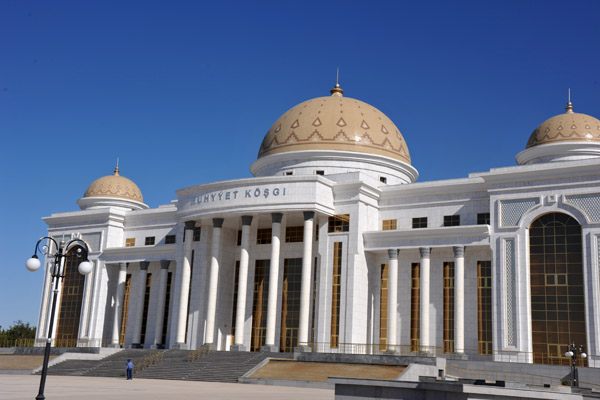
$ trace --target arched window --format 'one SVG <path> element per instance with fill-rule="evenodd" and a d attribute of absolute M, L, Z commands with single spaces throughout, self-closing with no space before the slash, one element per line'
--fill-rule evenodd
<path fill-rule="evenodd" d="M 531 224 L 529 232 L 530 246 L 530 262 L 532 341 L 534 363 L 569 365 L 569 359 L 564 356 L 568 345 L 573 342 L 582 345 L 586 345 L 586 331 L 584 307 L 585 303 L 583 281 L 582 248 L 582 237 L 580 224 L 570 216 L 560 213 L 550 213 L 540 217 Z"/>
<path fill-rule="evenodd" d="M 61 297 L 59 303 L 59 308 L 57 326 L 56 347 L 76 347 L 77 343 L 80 318 L 85 280 L 85 276 L 78 272 L 78 266 L 81 262 L 82 258 L 77 256 L 77 251 L 78 247 L 74 247 L 68 253 L 65 261 L 64 274 Z"/>

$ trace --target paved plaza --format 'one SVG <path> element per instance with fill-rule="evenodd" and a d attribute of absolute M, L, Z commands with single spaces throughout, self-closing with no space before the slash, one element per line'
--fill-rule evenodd
<path fill-rule="evenodd" d="M 198 382 L 162 380 L 135 379 L 129 382 L 124 379 L 91 377 L 48 376 L 46 385 L 45 396 L 47 400 L 68 400 L 72 399 L 99 400 L 125 399 L 130 400 L 142 399 L 147 400 L 225 399 L 264 400 L 298 400 L 302 399 L 319 400 L 334 400 L 334 390 L 307 388 L 242 384 Z M 30 400 L 35 398 L 39 389 L 40 376 L 24 375 L 0 375 L 0 400 Z"/>

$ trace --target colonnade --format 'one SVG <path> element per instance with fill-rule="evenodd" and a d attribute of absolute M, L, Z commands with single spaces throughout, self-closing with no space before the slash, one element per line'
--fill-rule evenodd
<path fill-rule="evenodd" d="M 122 316 L 124 305 L 124 298 L 127 272 L 130 262 L 120 262 L 117 284 L 117 290 L 114 307 L 111 342 L 111 346 L 116 347 L 120 347 L 120 337 Z M 155 324 L 155 335 L 152 347 L 156 348 L 166 344 L 162 342 L 162 333 L 164 325 L 164 321 L 168 276 L 168 269 L 172 260 L 160 260 L 160 267 L 158 301 Z M 143 317 L 144 305 L 144 301 L 137 301 L 135 311 L 133 333 L 132 347 L 144 347 L 141 341 Z M 141 261 L 137 281 L 140 282 L 137 288 L 138 289 L 137 298 L 143 300 L 146 288 L 146 282 L 150 261 Z"/>
<path fill-rule="evenodd" d="M 279 267 L 281 240 L 281 222 L 283 217 L 283 213 L 271 213 L 271 228 L 272 232 L 266 330 L 264 351 L 277 351 L 275 344 L 277 312 L 277 300 L 279 276 Z M 249 349 L 244 345 L 248 275 L 248 269 L 252 216 L 246 215 L 241 217 L 242 229 L 239 259 L 238 290 L 236 309 L 236 321 L 234 343 L 230 350 L 245 351 Z M 308 344 L 309 332 L 311 281 L 311 268 L 313 237 L 313 224 L 315 213 L 307 210 L 304 214 L 304 230 L 302 272 L 298 342 L 301 347 Z M 215 320 L 217 304 L 217 292 L 221 259 L 221 242 L 223 218 L 213 218 L 212 241 L 210 261 L 208 296 L 206 315 L 206 334 L 204 343 L 209 346 L 215 347 Z M 185 347 L 185 335 L 187 319 L 187 307 L 188 291 L 190 280 L 189 268 L 192 252 L 191 244 L 192 240 L 191 234 L 195 225 L 194 221 L 188 221 L 185 225 L 184 261 L 182 267 L 181 292 L 179 307 L 179 314 L 175 347 Z"/>
<path fill-rule="evenodd" d="M 454 343 L 455 353 L 464 353 L 464 258 L 465 246 L 453 246 L 455 270 L 454 274 Z M 420 344 L 422 352 L 429 352 L 431 344 L 430 339 L 430 262 L 431 248 L 427 247 L 419 247 L 420 257 L 420 319 Z M 389 262 L 388 267 L 388 309 L 390 314 L 387 320 L 387 343 L 393 351 L 393 346 L 397 346 L 397 322 L 396 311 L 398 307 L 398 259 L 399 249 L 388 249 Z"/>

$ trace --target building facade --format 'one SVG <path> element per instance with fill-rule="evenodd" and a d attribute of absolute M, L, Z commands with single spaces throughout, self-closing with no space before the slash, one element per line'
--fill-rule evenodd
<path fill-rule="evenodd" d="M 381 111 L 363 102 L 345 96 L 337 83 L 330 96 L 307 100 L 284 113 L 267 132 L 251 169 L 252 178 L 202 184 L 177 190 L 177 199 L 168 205 L 148 208 L 137 185 L 119 174 L 119 170 L 92 183 L 78 203 L 80 210 L 45 217 L 50 237 L 83 239 L 90 246 L 93 271 L 87 278 L 77 274 L 75 257 L 68 257 L 54 336 L 55 346 L 111 346 L 197 349 L 204 345 L 227 351 L 304 351 L 449 355 L 490 360 L 556 364 L 567 363 L 566 348 L 572 341 L 586 348 L 588 365 L 600 368 L 600 120 L 574 111 L 569 101 L 565 112 L 547 120 L 532 133 L 515 166 L 471 174 L 467 178 L 419 183 L 403 135 Z M 38 344 L 45 343 L 51 287 L 47 264 L 37 331 Z"/>

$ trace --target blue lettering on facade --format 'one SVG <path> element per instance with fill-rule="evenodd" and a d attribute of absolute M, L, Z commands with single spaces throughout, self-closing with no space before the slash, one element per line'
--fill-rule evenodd
<path fill-rule="evenodd" d="M 237 199 L 240 192 L 239 190 L 234 190 L 232 191 L 223 191 L 208 193 L 202 193 L 193 195 L 190 202 L 190 206 L 199 205 L 207 203 L 220 203 Z M 262 198 L 266 199 L 272 196 L 278 197 L 279 196 L 286 196 L 286 188 L 275 187 L 271 188 L 257 188 L 251 189 L 243 189 L 244 193 L 244 198 Z"/>

